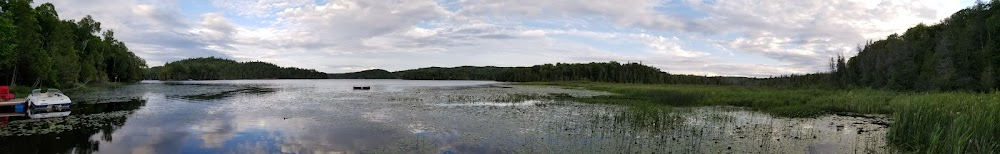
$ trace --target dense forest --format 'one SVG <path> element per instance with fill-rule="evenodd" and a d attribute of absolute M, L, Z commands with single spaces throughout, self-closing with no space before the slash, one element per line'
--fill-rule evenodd
<path fill-rule="evenodd" d="M 238 62 L 231 60 L 212 57 L 206 58 L 196 58 L 186 59 L 165 64 L 164 66 L 160 66 L 149 68 L 146 73 L 146 79 L 167 80 L 218 80 L 241 79 L 320 79 L 327 78 L 327 74 L 313 70 L 302 69 L 291 67 L 281 67 L 270 63 L 262 62 Z"/>
<path fill-rule="evenodd" d="M 423 80 L 489 80 L 518 82 L 535 81 L 561 81 L 580 80 L 625 83 L 656 83 L 664 81 L 663 76 L 665 73 L 656 68 L 635 63 L 623 64 L 615 62 L 609 62 L 607 63 L 569 64 L 560 63 L 554 64 L 537 65 L 529 67 L 500 67 L 488 66 L 484 67 L 466 66 L 450 68 L 432 67 L 392 72 L 379 69 L 351 73 L 337 74 L 331 74 L 330 78 L 371 79 L 400 79 Z"/>
<path fill-rule="evenodd" d="M 125 44 L 115 39 L 113 30 L 102 31 L 101 24 L 88 16 L 78 20 L 61 20 L 54 6 L 48 2 L 31 8 L 32 0 L 0 0 L 0 46 L 0 80 L 5 84 L 16 84 L 29 85 L 33 87 L 45 86 L 60 87 L 69 87 L 83 84 L 99 82 L 135 82 L 141 80 L 146 63 L 130 51 Z"/>
<path fill-rule="evenodd" d="M 328 77 L 332 79 L 398 79 L 399 77 L 395 74 L 392 72 L 387 71 L 382 69 L 371 69 L 373 70 L 368 70 L 356 72 L 348 73 L 333 74 L 329 74 Z"/>
<path fill-rule="evenodd" d="M 897 34 L 890 35 L 886 39 L 870 42 L 858 48 L 858 55 L 847 60 L 843 56 L 836 59 L 834 81 L 840 86 L 852 86 L 907 90 L 964 90 L 987 91 L 997 89 L 1000 80 L 997 76 L 1000 71 L 1000 8 L 992 8 L 999 0 L 994 0 L 990 3 L 980 3 L 972 7 L 961 10 L 936 25 L 927 25 L 921 24 L 911 28 L 901 35 Z"/>
<path fill-rule="evenodd" d="M 817 81 L 830 81 L 829 74 L 792 75 L 769 78 L 723 77 L 711 77 L 692 75 L 684 75 L 670 74 L 653 67 L 635 63 L 621 63 L 613 62 L 599 62 L 570 64 L 564 63 L 537 65 L 529 67 L 501 67 L 487 66 L 483 67 L 467 66 L 448 68 L 432 67 L 392 72 L 379 69 L 349 73 L 335 74 L 330 74 L 329 78 L 340 79 L 399 79 L 422 80 L 487 80 L 517 82 L 573 81 L 586 81 L 624 83 L 649 83 L 672 84 L 696 84 L 729 85 L 767 86 L 790 87 L 817 86 L 829 86 L 829 82 L 815 82 Z"/>

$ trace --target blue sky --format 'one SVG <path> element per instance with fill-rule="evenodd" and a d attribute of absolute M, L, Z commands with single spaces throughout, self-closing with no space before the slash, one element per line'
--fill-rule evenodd
<path fill-rule="evenodd" d="M 546 63 L 611 61 L 641 62 L 671 73 L 684 74 L 763 77 L 826 71 L 829 59 L 839 54 L 853 56 L 856 44 L 902 32 L 917 23 L 935 23 L 961 9 L 972 5 L 975 0 L 862 0 L 818 1 L 744 0 L 627 0 L 605 1 L 545 0 L 398 0 L 390 1 L 334 0 L 106 0 L 81 1 L 52 0 L 63 19 L 77 19 L 89 14 L 102 23 L 102 28 L 115 30 L 115 35 L 152 66 L 187 58 L 212 56 L 244 61 L 265 61 L 280 65 L 313 69 L 331 73 L 350 72 L 377 68 L 401 70 L 433 66 L 527 66 Z"/>

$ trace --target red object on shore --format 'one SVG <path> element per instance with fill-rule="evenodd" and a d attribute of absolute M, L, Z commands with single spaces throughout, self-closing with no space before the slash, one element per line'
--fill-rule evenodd
<path fill-rule="evenodd" d="M 15 98 L 14 94 L 9 93 L 9 86 L 0 86 L 0 101 L 7 101 Z M 2 128 L 6 126 L 9 122 L 9 118 L 7 117 L 0 117 L 0 128 Z"/>
<path fill-rule="evenodd" d="M 15 96 L 13 94 L 9 93 L 9 86 L 0 86 L 0 101 L 4 101 L 13 99 Z"/>

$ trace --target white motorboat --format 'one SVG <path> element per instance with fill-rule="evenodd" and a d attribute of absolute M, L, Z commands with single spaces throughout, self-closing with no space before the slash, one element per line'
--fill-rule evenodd
<path fill-rule="evenodd" d="M 72 103 L 71 99 L 59 90 L 55 89 L 48 89 L 44 92 L 41 91 L 41 89 L 35 89 L 28 97 L 26 102 L 29 108 L 28 111 L 28 116 L 32 118 L 39 118 L 60 117 L 69 115 Z"/>

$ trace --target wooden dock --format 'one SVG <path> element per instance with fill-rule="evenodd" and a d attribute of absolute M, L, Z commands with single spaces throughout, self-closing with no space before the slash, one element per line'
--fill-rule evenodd
<path fill-rule="evenodd" d="M 26 101 L 26 99 L 22 99 L 14 99 L 6 101 L 0 101 L 0 107 L 15 106 L 20 105 L 24 105 L 24 104 Z M 13 117 L 25 116 L 25 113 L 11 112 L 7 112 L 5 111 L 4 113 L 0 113 L 0 118 Z"/>
<path fill-rule="evenodd" d="M 0 113 L 0 117 L 16 117 L 25 116 L 25 114 L 21 113 Z"/>
<path fill-rule="evenodd" d="M 24 98 L 20 99 L 14 99 L 7 101 L 0 101 L 0 106 L 13 106 L 25 103 L 26 101 L 26 99 L 22 99 Z"/>

